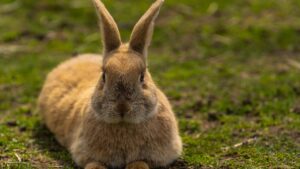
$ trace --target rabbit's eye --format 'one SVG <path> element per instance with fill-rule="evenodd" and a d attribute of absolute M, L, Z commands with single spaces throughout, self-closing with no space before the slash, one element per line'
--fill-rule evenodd
<path fill-rule="evenodd" d="M 143 72 L 140 76 L 140 82 L 143 83 L 144 81 L 144 77 L 145 77 Z"/>
<path fill-rule="evenodd" d="M 105 73 L 102 73 L 102 79 L 104 83 L 106 81 L 106 77 Z"/>

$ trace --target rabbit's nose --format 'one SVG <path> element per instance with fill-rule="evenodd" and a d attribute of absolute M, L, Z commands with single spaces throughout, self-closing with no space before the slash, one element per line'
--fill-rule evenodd
<path fill-rule="evenodd" d="M 130 110 L 129 105 L 126 103 L 118 103 L 116 107 L 116 111 L 118 112 L 121 117 L 124 117 L 126 113 Z"/>
<path fill-rule="evenodd" d="M 133 88 L 131 86 L 127 86 L 122 82 L 118 82 L 116 85 L 115 90 L 116 90 L 115 92 L 118 98 L 122 100 L 122 99 L 125 100 L 130 100 L 133 93 Z"/>

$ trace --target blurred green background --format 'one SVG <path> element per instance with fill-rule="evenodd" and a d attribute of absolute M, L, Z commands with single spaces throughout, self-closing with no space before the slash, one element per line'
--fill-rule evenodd
<path fill-rule="evenodd" d="M 184 155 L 170 167 L 174 169 L 225 168 L 300 168 L 300 19 L 300 0 L 292 0 L 166 0 L 157 22 L 152 44 L 149 54 L 149 66 L 153 76 L 157 83 L 169 97 L 179 120 L 181 133 L 184 143 Z M 59 0 L 0 0 L 0 168 L 76 168 L 67 151 L 56 143 L 52 135 L 40 122 L 36 109 L 36 100 L 46 75 L 51 69 L 64 60 L 81 53 L 101 53 L 101 41 L 94 8 L 90 0 Z M 119 25 L 124 40 L 128 38 L 132 28 L 153 1 L 149 0 L 138 1 L 134 0 L 103 0 Z"/>

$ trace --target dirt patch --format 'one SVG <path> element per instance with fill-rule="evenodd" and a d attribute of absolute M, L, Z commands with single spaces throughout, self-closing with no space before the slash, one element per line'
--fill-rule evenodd
<path fill-rule="evenodd" d="M 292 111 L 290 112 L 300 115 L 300 106 L 296 106 L 290 110 Z"/>
<path fill-rule="evenodd" d="M 288 137 L 289 138 L 293 140 L 300 146 L 300 131 L 294 130 L 288 130 L 281 126 L 273 126 L 269 128 L 269 130 L 268 134 L 271 135 L 276 135 L 278 137 L 279 135 Z"/>
<path fill-rule="evenodd" d="M 27 50 L 24 46 L 18 45 L 0 45 L 0 54 L 4 56 L 2 57 L 5 57 L 5 55 L 10 55 L 10 54 L 23 52 Z"/>
<path fill-rule="evenodd" d="M 202 167 L 200 166 L 197 167 L 193 166 L 189 166 L 186 161 L 183 160 L 183 159 L 179 159 L 176 161 L 168 167 L 164 168 L 156 168 L 159 169 L 199 169 Z"/>
<path fill-rule="evenodd" d="M 222 157 L 222 161 L 230 160 L 235 159 L 239 157 L 240 157 L 237 152 L 235 152 L 226 154 Z"/>

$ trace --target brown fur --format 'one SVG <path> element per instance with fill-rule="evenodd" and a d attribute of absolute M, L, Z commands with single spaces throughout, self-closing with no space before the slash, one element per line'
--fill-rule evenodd
<path fill-rule="evenodd" d="M 103 42 L 105 47 L 105 51 L 103 56 L 91 54 L 86 54 L 69 60 L 61 64 L 50 73 L 47 78 L 39 98 L 39 109 L 44 121 L 48 127 L 55 135 L 58 141 L 70 151 L 75 162 L 80 166 L 89 169 L 97 168 L 102 169 L 106 167 L 126 167 L 126 169 L 146 169 L 149 167 L 155 167 L 166 166 L 176 159 L 181 153 L 182 147 L 174 114 L 168 101 L 164 94 L 158 89 L 152 80 L 151 76 L 147 69 L 146 60 L 145 49 L 141 51 L 133 49 L 130 45 L 136 43 L 131 41 L 129 45 L 125 44 L 118 45 L 118 40 L 111 40 L 118 36 L 118 32 L 115 26 L 108 26 L 105 24 L 116 25 L 102 3 L 98 0 L 94 0 L 102 23 L 102 33 L 115 32 L 110 35 L 105 35 Z M 148 11 L 145 16 L 139 22 L 151 22 L 151 24 L 143 23 L 143 25 L 153 26 L 153 22 L 163 1 L 157 0 Z M 147 48 L 148 40 L 141 43 L 143 48 Z M 147 36 L 140 39 L 149 39 L 150 34 L 138 35 L 141 36 Z M 146 28 L 134 28 L 137 30 Z M 136 36 L 134 30 L 132 36 Z"/>
<path fill-rule="evenodd" d="M 129 163 L 126 167 L 126 169 L 149 169 L 149 167 L 145 162 L 141 161 L 138 161 L 134 162 L 130 164 Z"/>
<path fill-rule="evenodd" d="M 84 167 L 86 168 L 84 169 L 106 169 L 106 167 L 102 165 L 103 164 L 96 162 L 92 162 L 94 163 L 90 163 Z"/>

